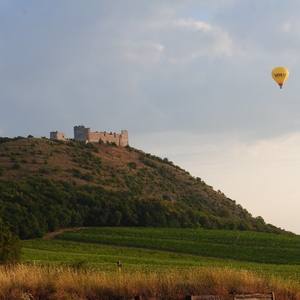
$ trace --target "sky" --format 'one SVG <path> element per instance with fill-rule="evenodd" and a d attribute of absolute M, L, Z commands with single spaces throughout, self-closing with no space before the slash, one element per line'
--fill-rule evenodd
<path fill-rule="evenodd" d="M 0 136 L 16 136 L 21 135 L 48 136 L 50 130 L 61 130 L 71 137 L 73 125 L 83 124 L 97 130 L 117 131 L 128 128 L 131 145 L 160 156 L 167 157 L 239 203 L 255 216 L 263 216 L 265 221 L 300 234 L 300 221 L 298 215 L 300 208 L 300 85 L 296 83 L 300 78 L 300 2 L 296 0 L 151 0 L 26 0 L 0 0 Z M 290 77 L 283 90 L 279 89 L 271 78 L 271 69 L 279 64 L 290 69 Z"/>

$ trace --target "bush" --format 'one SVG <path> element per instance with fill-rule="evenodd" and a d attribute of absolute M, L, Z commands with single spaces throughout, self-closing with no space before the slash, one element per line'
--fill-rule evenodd
<path fill-rule="evenodd" d="M 13 140 L 7 137 L 0 137 L 0 144 L 2 144 L 10 141 Z"/>
<path fill-rule="evenodd" d="M 86 148 L 90 149 L 95 152 L 98 153 L 99 151 L 96 145 L 92 143 L 87 143 L 86 146 Z"/>
<path fill-rule="evenodd" d="M 10 264 L 19 262 L 21 253 L 21 245 L 19 240 L 15 235 L 11 233 L 7 227 L 1 222 L 0 225 L 0 263 L 3 264 Z"/>
<path fill-rule="evenodd" d="M 127 164 L 129 168 L 134 169 L 136 169 L 137 166 L 135 162 L 130 162 Z"/>
<path fill-rule="evenodd" d="M 43 166 L 39 168 L 38 172 L 41 174 L 51 174 L 51 169 L 45 166 Z"/>
<path fill-rule="evenodd" d="M 18 162 L 16 162 L 12 165 L 12 169 L 17 170 L 18 170 L 22 167 L 21 166 Z"/>
<path fill-rule="evenodd" d="M 84 180 L 88 181 L 92 181 L 94 178 L 92 174 L 88 173 L 83 173 L 79 170 L 77 169 L 73 169 L 71 170 L 74 177 Z"/>

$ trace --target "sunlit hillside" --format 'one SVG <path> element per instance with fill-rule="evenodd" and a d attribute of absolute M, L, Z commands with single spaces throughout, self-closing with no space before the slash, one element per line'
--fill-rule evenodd
<path fill-rule="evenodd" d="M 186 171 L 175 165 L 167 159 L 160 158 L 129 147 L 124 148 L 103 144 L 84 144 L 72 141 L 64 142 L 57 142 L 46 139 L 25 138 L 9 139 L 1 138 L 0 143 L 0 200 L 1 210 L 0 215 L 21 238 L 39 237 L 46 232 L 65 227 L 76 226 L 151 226 L 174 227 L 195 227 L 248 230 L 271 232 L 281 232 L 281 230 L 271 225 L 266 224 L 261 217 L 255 218 L 248 212 L 234 201 L 228 198 L 220 191 L 216 191 L 199 178 L 195 178 Z"/>

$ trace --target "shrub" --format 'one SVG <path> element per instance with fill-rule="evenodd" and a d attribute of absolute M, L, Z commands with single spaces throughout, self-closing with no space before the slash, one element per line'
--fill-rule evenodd
<path fill-rule="evenodd" d="M 79 178 L 81 178 L 81 174 L 83 174 L 79 171 L 81 170 L 76 169 L 72 169 L 71 171 L 74 177 Z"/>
<path fill-rule="evenodd" d="M 12 154 L 11 153 L 10 158 L 11 162 L 15 162 L 16 161 L 16 157 Z"/>
<path fill-rule="evenodd" d="M 51 172 L 51 171 L 48 167 L 44 166 L 40 167 L 38 171 L 39 171 L 40 174 L 50 174 Z"/>
<path fill-rule="evenodd" d="M 136 169 L 137 166 L 135 162 L 130 162 L 127 164 L 129 168 L 134 169 Z"/>
<path fill-rule="evenodd" d="M 86 148 L 90 149 L 95 152 L 98 153 L 96 152 L 100 152 L 99 151 L 95 144 L 93 143 L 87 143 L 86 146 Z"/>
<path fill-rule="evenodd" d="M 81 175 L 81 179 L 88 181 L 93 181 L 94 178 L 92 174 L 86 173 Z"/>
<path fill-rule="evenodd" d="M 12 167 L 12 169 L 17 170 L 21 168 L 21 165 L 17 162 L 15 162 Z"/>
<path fill-rule="evenodd" d="M 21 246 L 19 240 L 15 235 L 11 233 L 7 227 L 1 222 L 0 225 L 0 263 L 4 264 L 8 264 L 17 263 L 20 259 L 21 250 Z"/>
<path fill-rule="evenodd" d="M 91 181 L 94 179 L 93 175 L 88 173 L 82 173 L 80 170 L 76 169 L 72 169 L 72 173 L 74 177 L 82 179 L 82 180 Z"/>

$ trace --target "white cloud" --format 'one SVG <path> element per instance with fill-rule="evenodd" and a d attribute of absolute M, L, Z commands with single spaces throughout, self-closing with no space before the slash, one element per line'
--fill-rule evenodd
<path fill-rule="evenodd" d="M 281 31 L 285 33 L 287 33 L 291 31 L 292 27 L 292 23 L 288 21 L 286 22 L 284 22 L 281 26 Z"/>
<path fill-rule="evenodd" d="M 122 43 L 118 43 L 121 55 L 126 61 L 142 65 L 147 65 L 151 66 L 156 63 L 163 62 L 174 64 L 186 64 L 203 57 L 214 57 L 231 56 L 237 53 L 237 48 L 234 43 L 229 34 L 221 28 L 207 22 L 201 20 L 190 18 L 179 18 L 172 15 L 167 17 L 163 16 L 145 21 L 140 26 L 133 36 L 125 31 Z"/>
<path fill-rule="evenodd" d="M 142 64 L 150 64 L 154 63 L 159 62 L 165 48 L 162 44 L 148 41 L 143 41 L 139 42 L 128 42 L 124 43 L 121 45 L 121 49 L 122 53 L 121 54 L 126 61 Z"/>
<path fill-rule="evenodd" d="M 213 28 L 209 23 L 192 19 L 178 19 L 173 21 L 173 25 L 176 27 L 181 28 L 185 28 L 189 30 L 192 30 L 205 32 L 212 31 Z"/>
<path fill-rule="evenodd" d="M 183 45 L 190 48 L 190 52 L 194 53 L 191 55 L 187 54 L 187 56 L 191 56 L 195 59 L 200 56 L 221 56 L 219 55 L 231 56 L 236 53 L 236 49 L 238 49 L 228 31 L 227 31 L 222 27 L 213 22 L 208 22 L 199 18 L 190 18 L 192 17 L 184 18 L 175 15 L 171 15 L 160 18 L 156 18 L 145 23 L 145 33 L 155 34 L 162 42 L 168 51 L 169 46 L 177 48 Z M 202 48 L 201 51 L 198 49 Z"/>
<path fill-rule="evenodd" d="M 161 22 L 155 21 L 151 28 L 160 32 L 160 39 L 165 46 L 165 53 L 167 61 L 173 63 L 189 63 L 202 57 L 212 57 L 231 56 L 237 53 L 238 47 L 235 46 L 233 41 L 228 32 L 217 26 L 201 20 L 190 18 L 174 18 L 174 17 L 167 20 L 161 20 Z"/>

